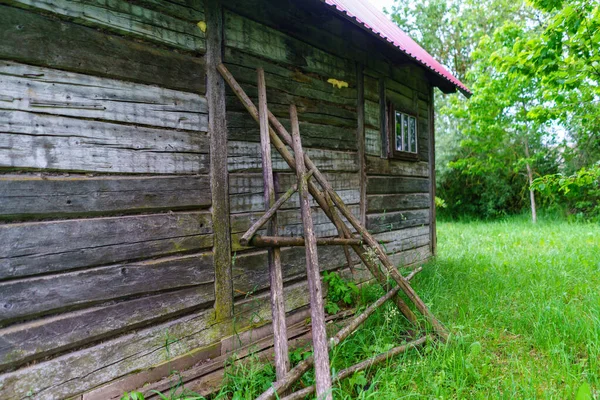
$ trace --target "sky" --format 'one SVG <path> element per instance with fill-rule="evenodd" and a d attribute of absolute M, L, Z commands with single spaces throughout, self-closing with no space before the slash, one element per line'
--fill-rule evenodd
<path fill-rule="evenodd" d="M 391 6 L 394 4 L 394 0 L 361 0 L 364 1 L 368 1 L 372 4 L 376 6 L 379 10 L 383 10 L 384 7 L 388 9 L 389 10 L 391 10 Z"/>

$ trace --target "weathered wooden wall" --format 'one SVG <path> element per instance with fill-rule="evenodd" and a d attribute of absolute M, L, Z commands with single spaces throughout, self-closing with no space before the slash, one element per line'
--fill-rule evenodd
<path fill-rule="evenodd" d="M 204 20 L 204 1 L 188 1 L 14 0 L 0 4 L 0 250 L 0 398 L 54 399 L 72 396 L 116 378 L 167 360 L 164 344 L 168 334 L 173 340 L 171 357 L 214 342 L 222 329 L 213 322 L 214 282 L 209 143 L 205 91 L 205 38 L 197 23 Z"/>
<path fill-rule="evenodd" d="M 205 0 L 4 0 L 0 6 L 0 215 L 0 397 L 52 399 L 84 394 L 83 399 L 109 399 L 167 375 L 166 360 L 184 370 L 206 357 L 224 357 L 233 347 L 232 322 L 237 332 L 269 324 L 267 252 L 240 246 L 239 238 L 264 209 L 258 125 L 253 121 L 230 90 L 225 93 L 233 298 L 215 315 L 215 289 L 224 275 L 215 279 L 215 259 L 228 259 L 212 250 L 222 224 L 211 217 L 220 210 L 213 203 L 218 197 L 211 174 L 211 146 L 221 145 L 210 137 L 206 83 L 207 47 L 220 45 L 205 38 Z M 323 9 L 320 1 L 231 0 L 223 3 L 223 60 L 251 97 L 256 100 L 256 67 L 265 68 L 269 108 L 289 128 L 289 104 L 298 106 L 303 146 L 344 200 L 382 242 L 398 264 L 412 264 L 430 257 L 430 190 L 428 133 L 430 86 L 422 70 L 411 66 L 400 56 L 390 56 L 389 48 L 347 21 Z M 382 159 L 380 91 L 419 114 L 419 163 Z M 304 252 L 300 247 L 282 250 L 287 310 L 290 316 L 302 315 L 307 305 Z M 297 196 L 292 197 L 279 214 L 280 234 L 303 235 Z M 343 248 L 321 247 L 319 253 L 322 270 L 338 269 L 351 276 Z M 277 191 L 281 193 L 294 183 L 295 177 L 274 150 Z M 335 228 L 318 208 L 314 209 L 315 232 L 320 236 L 336 236 Z M 355 280 L 362 281 L 369 278 L 353 258 Z M 339 89 L 327 81 L 332 78 L 348 85 Z"/>

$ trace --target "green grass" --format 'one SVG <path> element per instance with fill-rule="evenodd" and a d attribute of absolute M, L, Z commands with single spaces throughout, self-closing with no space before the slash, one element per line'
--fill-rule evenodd
<path fill-rule="evenodd" d="M 446 345 L 430 344 L 420 351 L 411 351 L 345 381 L 334 389 L 334 397 L 340 399 L 447 399 L 451 398 L 478 399 L 496 398 L 509 399 L 590 399 L 585 395 L 588 384 L 595 398 L 599 398 L 600 382 L 600 226 L 596 224 L 575 224 L 553 221 L 533 225 L 522 217 L 495 222 L 441 222 L 438 226 L 438 259 L 427 266 L 413 281 L 413 286 L 439 319 L 444 322 L 452 333 L 450 342 Z M 389 301 L 381 310 L 371 317 L 359 331 L 332 352 L 334 372 L 390 348 L 401 342 L 406 327 Z M 259 372 L 264 381 L 266 370 L 254 367 L 241 371 L 230 376 L 223 390 L 244 381 L 252 382 L 252 376 L 244 375 L 244 371 Z M 378 289 L 370 286 L 362 291 L 363 301 L 373 300 L 383 293 Z M 238 398 L 249 398 L 260 388 L 237 385 Z M 311 382 L 311 374 L 304 377 L 305 384 Z"/>

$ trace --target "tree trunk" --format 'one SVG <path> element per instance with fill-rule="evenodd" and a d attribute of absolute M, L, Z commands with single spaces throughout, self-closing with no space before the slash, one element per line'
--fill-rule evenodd
<path fill-rule="evenodd" d="M 526 165 L 528 180 L 529 186 L 530 202 L 532 217 L 532 222 L 535 223 L 537 222 L 537 215 L 535 197 L 535 193 L 531 186 L 533 183 L 533 175 L 531 166 L 529 162 L 527 162 Z M 530 156 L 527 139 L 525 139 L 525 154 L 528 160 Z"/>

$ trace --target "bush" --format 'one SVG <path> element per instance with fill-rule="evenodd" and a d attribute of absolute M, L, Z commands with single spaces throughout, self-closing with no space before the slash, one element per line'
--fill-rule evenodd
<path fill-rule="evenodd" d="M 543 195 L 551 205 L 558 206 L 564 208 L 569 215 L 574 215 L 578 220 L 600 221 L 600 163 L 588 168 L 583 168 L 574 174 L 569 176 L 558 174 L 546 175 L 534 180 L 532 188 Z"/>

